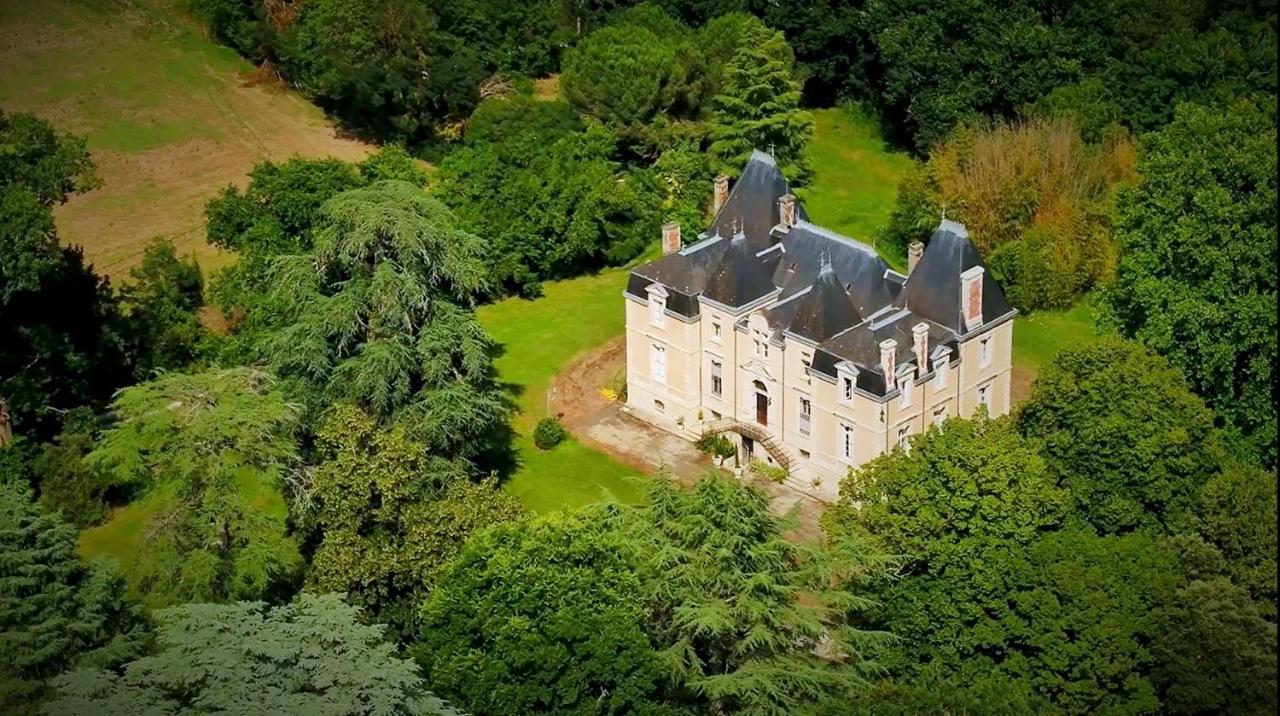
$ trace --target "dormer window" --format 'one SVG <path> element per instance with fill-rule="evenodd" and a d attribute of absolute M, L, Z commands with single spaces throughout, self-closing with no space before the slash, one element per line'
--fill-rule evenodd
<path fill-rule="evenodd" d="M 651 284 L 646 290 L 648 294 L 648 299 L 649 319 L 652 326 L 659 327 L 663 327 L 665 323 L 666 300 L 668 296 L 667 290 L 660 284 Z"/>
<path fill-rule="evenodd" d="M 898 379 L 900 394 L 900 399 L 899 408 L 905 408 L 910 407 L 913 401 L 914 385 L 914 381 L 911 374 L 912 368 L 908 365 L 899 370 Z"/>
<path fill-rule="evenodd" d="M 932 362 L 935 373 L 934 382 L 936 388 L 941 389 L 947 386 L 950 364 L 951 349 L 943 346 L 939 347 L 932 352 Z"/>
<path fill-rule="evenodd" d="M 838 397 L 841 403 L 849 404 L 853 403 L 858 372 L 857 368 L 850 361 L 842 361 L 836 365 Z"/>
<path fill-rule="evenodd" d="M 722 339 L 722 327 L 720 321 L 713 321 L 711 325 L 712 329 L 712 339 L 718 342 Z"/>

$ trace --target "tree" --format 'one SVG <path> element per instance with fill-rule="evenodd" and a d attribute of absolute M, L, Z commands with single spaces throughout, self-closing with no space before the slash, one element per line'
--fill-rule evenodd
<path fill-rule="evenodd" d="M 1235 583 L 1247 589 L 1265 617 L 1274 621 L 1276 614 L 1277 552 L 1277 473 L 1232 461 L 1226 464 L 1221 471 L 1204 480 L 1200 488 L 1196 508 L 1196 532 L 1220 551 L 1225 561 L 1225 570 Z"/>
<path fill-rule="evenodd" d="M 884 552 L 902 556 L 901 579 L 877 583 L 874 595 L 880 605 L 871 618 L 897 638 L 886 649 L 882 661 L 896 677 L 913 678 L 932 667 L 943 675 L 975 680 L 990 677 L 992 644 L 998 644 L 1008 627 L 1002 623 L 1010 594 L 1032 574 L 1027 552 L 1043 533 L 1057 528 L 1067 518 L 1070 496 L 1058 486 L 1034 445 L 1019 435 L 1010 417 L 993 420 L 954 420 L 915 439 L 909 451 L 895 451 L 873 460 L 841 483 L 841 500 L 822 517 L 828 534 L 862 533 Z"/>
<path fill-rule="evenodd" d="M 295 388 L 314 416 L 325 402 L 350 400 L 384 423 L 398 423 L 436 455 L 473 456 L 482 452 L 508 416 L 508 402 L 492 380 L 491 341 L 468 306 L 488 286 L 489 274 L 481 258 L 479 238 L 461 229 L 450 210 L 414 186 L 401 181 L 382 181 L 338 195 L 325 204 L 313 252 L 275 257 L 266 282 L 270 292 L 257 296 L 231 350 L 244 360 L 261 361 Z"/>
<path fill-rule="evenodd" d="M 706 712 L 794 713 L 826 699 L 847 700 L 868 684 L 868 676 L 875 673 L 884 635 L 854 627 L 870 606 L 864 584 L 884 575 L 884 560 L 856 540 L 839 539 L 828 549 L 804 549 L 783 537 L 783 523 L 769 512 L 767 497 L 760 490 L 711 474 L 686 492 L 661 479 L 651 483 L 648 505 L 622 513 L 620 522 L 641 558 L 642 597 L 647 609 L 644 625 L 670 676 L 672 698 Z"/>
<path fill-rule="evenodd" d="M 560 84 L 565 97 L 577 110 L 606 122 L 625 124 L 646 122 L 669 107 L 675 99 L 675 85 L 682 81 L 681 69 L 675 60 L 675 46 L 673 42 L 660 38 L 649 29 L 640 25 L 607 26 L 590 34 L 566 55 Z"/>
<path fill-rule="evenodd" d="M 282 482 L 298 458 L 296 436 L 299 415 L 269 375 L 254 369 L 234 368 L 191 374 L 172 373 L 120 391 L 112 406 L 119 422 L 107 431 L 86 461 L 90 468 L 104 470 L 115 483 L 138 491 L 146 505 L 146 524 L 130 576 L 132 590 L 154 606 L 183 601 L 258 598 L 274 594 L 294 580 L 302 563 L 297 544 L 286 532 Z"/>
<path fill-rule="evenodd" d="M 21 187 L 30 192 L 40 204 L 46 207 L 66 201 L 71 194 L 81 193 L 97 187 L 101 183 L 83 137 L 57 132 L 46 122 L 30 114 L 7 114 L 0 110 L 0 187 Z"/>
<path fill-rule="evenodd" d="M 203 306 L 203 283 L 200 269 L 194 258 L 180 259 L 172 242 L 165 239 L 156 239 L 145 248 L 141 264 L 130 271 L 131 282 L 125 285 L 120 292 L 120 301 L 134 341 L 135 377 L 144 378 L 156 369 L 181 369 L 196 359 L 203 330 L 196 312 Z"/>
<path fill-rule="evenodd" d="M 753 149 L 768 150 L 775 156 L 784 173 L 794 182 L 802 184 L 808 173 L 803 150 L 813 132 L 812 116 L 800 108 L 801 88 L 793 73 L 794 58 L 792 50 L 780 33 L 774 33 L 738 49 L 723 69 L 722 92 L 714 97 L 710 122 L 711 152 L 723 172 L 734 174 L 741 170 Z"/>
<path fill-rule="evenodd" d="M 48 124 L 28 115 L 0 114 L 0 247 L 0 356 L 0 443 L 8 441 L 13 433 L 45 441 L 58 432 L 61 415 L 74 407 L 102 402 L 131 375 L 131 364 L 126 348 L 126 329 L 108 285 L 86 265 L 79 248 L 59 247 L 50 206 L 67 198 L 69 192 L 91 189 L 97 182 L 83 139 L 54 132 Z"/>
<path fill-rule="evenodd" d="M 469 464 L 432 456 L 401 429 L 381 430 L 375 420 L 348 405 L 336 406 L 317 434 L 317 447 L 321 460 L 312 473 L 308 495 L 312 502 L 308 517 L 321 537 L 307 577 L 311 589 L 348 592 L 350 599 L 404 637 L 415 633 L 416 613 L 443 565 L 458 553 L 469 534 L 489 525 L 514 519 L 520 512 L 518 501 L 488 482 L 472 484 Z"/>
<path fill-rule="evenodd" d="M 1221 440 L 1213 424 L 1213 416 L 1198 397 L 1189 391 L 1180 372 L 1139 344 L 1112 338 L 1061 351 L 1036 379 L 1030 399 L 1018 410 L 1017 423 L 1022 434 L 1041 442 L 1050 473 L 1073 495 L 1076 511 L 1102 532 L 1113 533 L 1151 526 L 1173 533 L 1188 527 L 1200 485 L 1219 470 L 1224 458 Z"/>
<path fill-rule="evenodd" d="M 905 251 L 910 242 L 927 240 L 942 214 L 964 223 L 994 276 L 1001 281 L 1011 301 L 1022 310 L 1064 307 L 1111 276 L 1117 263 L 1111 216 L 1115 188 L 1136 180 L 1134 146 L 1123 131 L 1113 132 L 1098 146 L 1086 144 L 1073 120 L 1036 118 L 1012 123 L 965 123 L 933 148 L 928 161 L 904 179 L 884 239 Z"/>
<path fill-rule="evenodd" d="M 86 564 L 77 558 L 75 527 L 48 513 L 32 501 L 27 485 L 0 479 L 0 550 L 4 567 L 0 572 L 0 709 L 11 714 L 36 713 L 48 694 L 47 681 L 73 665 L 114 665 L 132 657 L 142 647 L 146 628 L 137 609 L 122 599 L 123 580 L 108 564 Z"/>
<path fill-rule="evenodd" d="M 472 537 L 428 598 L 422 612 L 423 632 L 415 650 L 431 683 L 474 714 L 503 714 L 541 712 L 588 713 L 647 712 L 662 673 L 658 654 L 644 633 L 645 612 L 634 557 L 624 537 L 609 528 L 600 512 L 590 510 L 575 514 L 555 514 L 520 523 L 493 527 Z"/>
<path fill-rule="evenodd" d="M 52 512 L 60 512 L 64 518 L 79 527 L 96 524 L 105 516 L 111 489 L 111 480 L 99 471 L 91 469 L 84 463 L 84 458 L 93 448 L 99 433 L 98 420 L 91 409 L 83 407 L 70 411 L 64 418 L 61 432 L 50 442 L 34 446 L 27 466 L 32 474 L 30 480 L 38 486 L 41 505 Z"/>
<path fill-rule="evenodd" d="M 451 55 L 445 51 L 450 39 L 436 33 L 435 18 L 425 4 L 403 0 L 379 0 L 372 2 L 349 0 L 317 0 L 304 4 L 293 23 L 277 37 L 275 48 L 282 70 L 301 91 L 351 125 L 381 138 L 415 142 L 429 138 L 433 125 L 443 116 L 430 81 L 440 62 Z"/>
<path fill-rule="evenodd" d="M 540 280 L 575 275 L 585 270 L 607 264 L 619 264 L 633 258 L 660 235 L 662 221 L 658 209 L 666 192 L 639 172 L 625 172 L 612 158 L 615 148 L 613 133 L 596 123 L 582 132 L 567 133 L 549 144 L 539 139 L 544 133 L 535 127 L 513 133 L 502 143 L 478 142 L 451 153 L 441 165 L 435 194 L 455 208 L 465 225 L 486 239 L 484 254 L 498 282 L 498 288 L 536 296 Z"/>
<path fill-rule="evenodd" d="M 395 646 L 385 640 L 382 626 L 363 624 L 359 610 L 343 602 L 342 595 L 302 595 L 289 605 L 270 607 L 258 601 L 227 604 L 189 604 L 157 611 L 157 651 L 130 662 L 123 670 L 79 670 L 58 679 L 59 696 L 48 708 L 51 714 L 135 714 L 141 712 L 399 714 L 454 716 L 458 713 L 427 690 L 412 661 L 397 656 Z"/>
<path fill-rule="evenodd" d="M 1152 651 L 1158 663 L 1156 678 L 1165 693 L 1161 704 L 1167 713 L 1194 713 L 1271 714 L 1277 707 L 1277 684 L 1276 625 L 1265 618 L 1243 588 L 1224 578 L 1216 578 L 1205 581 L 1194 581 L 1178 591 L 1172 602 L 1161 612 Z"/>
<path fill-rule="evenodd" d="M 1276 419 L 1272 399 L 1277 383 L 1276 313 L 1276 119 L 1274 103 L 1241 100 L 1221 108 L 1181 106 L 1172 125 L 1145 138 L 1146 150 L 1138 166 L 1144 182 L 1121 193 L 1118 202 L 1117 238 L 1122 253 L 1115 281 L 1103 292 L 1104 318 L 1122 334 L 1144 343 L 1184 371 L 1191 386 L 1232 430 L 1247 436 L 1265 466 L 1275 467 Z"/>

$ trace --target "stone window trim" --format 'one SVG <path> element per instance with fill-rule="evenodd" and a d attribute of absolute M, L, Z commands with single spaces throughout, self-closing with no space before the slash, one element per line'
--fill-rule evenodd
<path fill-rule="evenodd" d="M 669 294 L 665 287 L 660 284 L 655 283 L 649 285 L 645 290 L 648 295 L 649 315 L 649 323 L 654 326 L 659 327 L 665 327 L 666 301 Z"/>

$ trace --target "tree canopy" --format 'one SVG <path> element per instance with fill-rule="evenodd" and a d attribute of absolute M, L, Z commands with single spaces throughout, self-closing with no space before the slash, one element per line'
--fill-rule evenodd
<path fill-rule="evenodd" d="M 1138 167 L 1144 181 L 1120 194 L 1117 209 L 1117 238 L 1123 252 L 1115 279 L 1103 294 L 1107 320 L 1124 335 L 1138 339 L 1185 372 L 1190 385 L 1233 429 L 1247 436 L 1265 466 L 1275 467 L 1276 418 L 1272 399 L 1277 383 L 1276 352 L 1276 219 L 1277 191 L 1275 98 L 1259 101 L 1243 99 L 1223 107 L 1184 105 L 1168 128 L 1145 137 L 1143 155 Z"/>
<path fill-rule="evenodd" d="M 114 716 L 143 713 L 317 713 L 455 716 L 459 713 L 428 691 L 413 662 L 396 654 L 396 647 L 385 640 L 382 626 L 364 624 L 359 610 L 345 603 L 341 594 L 316 595 L 304 593 L 291 603 L 273 608 L 261 602 L 238 602 L 230 604 L 188 604 L 156 611 L 157 642 L 155 651 L 132 661 L 120 670 L 86 669 L 71 672 L 57 680 L 58 696 L 48 705 L 51 715 L 96 713 Z"/>
<path fill-rule="evenodd" d="M 303 565 L 297 543 L 286 531 L 283 494 L 285 478 L 298 459 L 297 437 L 299 409 L 287 402 L 275 380 L 263 372 L 245 367 L 190 374 L 170 373 L 120 391 L 112 406 L 118 422 L 106 432 L 85 462 L 107 473 L 114 483 L 132 488 L 148 511 L 139 552 L 130 571 L 132 592 L 154 605 L 166 605 L 184 601 L 263 598 L 288 588 Z"/>
<path fill-rule="evenodd" d="M 488 482 L 473 484 L 468 463 L 430 455 L 420 444 L 409 439 L 403 429 L 382 430 L 376 421 L 350 405 L 336 406 L 317 433 L 318 463 L 305 490 L 308 507 L 294 516 L 313 525 L 320 538 L 307 576 L 311 588 L 322 591 L 340 591 L 404 637 L 415 632 L 416 612 L 446 562 L 457 554 L 469 534 L 488 525 L 515 518 L 521 509 L 516 501 Z"/>

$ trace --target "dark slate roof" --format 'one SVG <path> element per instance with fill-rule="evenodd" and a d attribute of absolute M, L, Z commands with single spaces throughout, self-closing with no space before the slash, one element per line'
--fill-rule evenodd
<path fill-rule="evenodd" d="M 781 253 L 776 251 L 765 256 L 757 257 L 744 234 L 738 233 L 729 243 L 719 264 L 707 279 L 702 296 L 728 306 L 743 306 L 759 299 L 776 290 L 771 279 L 773 271 L 772 263 L 777 261 Z"/>
<path fill-rule="evenodd" d="M 758 251 L 764 249 L 772 242 L 771 231 L 779 222 L 778 198 L 790 193 L 789 184 L 778 167 L 773 157 L 757 150 L 753 152 L 745 168 L 734 184 L 725 204 L 715 218 L 708 234 L 724 236 L 732 236 L 740 232 L 744 234 L 750 244 Z M 808 219 L 803 207 L 797 202 L 796 219 Z"/>
<path fill-rule="evenodd" d="M 964 332 L 961 313 L 961 273 L 982 263 L 977 251 L 968 238 L 968 232 L 962 224 L 944 218 L 931 237 L 923 255 L 908 278 L 897 303 L 960 334 Z M 984 322 L 990 322 L 1011 312 L 1001 287 L 991 276 L 990 271 L 984 271 L 982 293 Z"/>
<path fill-rule="evenodd" d="M 808 290 L 789 303 L 795 303 L 796 307 L 786 328 L 792 333 L 816 342 L 821 342 L 848 328 L 861 322 L 863 317 L 854 304 L 831 264 L 825 264 Z"/>
<path fill-rule="evenodd" d="M 790 189 L 771 157 L 755 151 L 709 232 L 697 243 L 632 271 L 626 293 L 646 301 L 646 288 L 655 281 L 668 288 L 667 309 L 690 318 L 698 316 L 700 296 L 734 308 L 748 305 L 776 292 L 779 300 L 762 313 L 778 339 L 784 331 L 818 343 L 812 368 L 834 378 L 836 364 L 847 360 L 859 366 L 858 387 L 883 396 L 886 384 L 879 365 L 879 343 L 891 337 L 897 342 L 897 365 L 914 364 L 912 327 L 924 321 L 929 327 L 929 350 L 945 345 L 955 348 L 962 330 L 960 312 L 960 273 L 982 263 L 963 226 L 944 218 L 909 278 L 893 272 L 872 247 L 808 222 L 802 206 L 797 202 L 797 223 L 789 229 L 778 227 L 777 199 Z M 983 317 L 987 324 L 1012 313 L 999 285 L 984 272 Z"/>

